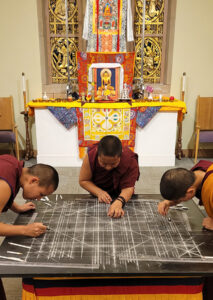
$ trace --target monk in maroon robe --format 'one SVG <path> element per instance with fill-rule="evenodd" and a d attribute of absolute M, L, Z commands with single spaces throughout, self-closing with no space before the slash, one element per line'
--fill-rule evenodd
<path fill-rule="evenodd" d="M 189 170 L 182 168 L 176 168 L 166 171 L 163 175 L 161 179 L 160 188 L 161 194 L 165 200 L 159 203 L 158 208 L 159 214 L 166 215 L 168 211 L 170 206 L 174 206 L 181 202 L 187 201 L 191 199 L 195 196 L 200 200 L 200 205 L 204 205 L 206 211 L 209 217 L 203 219 L 203 227 L 207 229 L 213 230 L 213 162 L 204 160 L 200 160 L 191 170 Z"/>
<path fill-rule="evenodd" d="M 17 213 L 25 212 L 30 210 L 35 209 L 35 204 L 31 202 L 27 202 L 22 205 L 17 204 L 14 200 L 21 187 L 23 190 L 23 199 L 39 200 L 44 196 L 52 193 L 58 187 L 58 174 L 56 170 L 50 166 L 41 164 L 36 165 L 28 168 L 24 167 L 24 161 L 20 161 L 10 155 L 0 155 L 0 213 L 8 210 L 9 209 Z M 42 234 L 46 231 L 46 226 L 41 223 L 35 223 L 24 225 L 13 225 L 0 222 L 0 236 L 14 236 L 18 235 L 36 237 Z M 4 289 L 1 279 L 0 280 L 0 300 L 6 300 Z"/>
<path fill-rule="evenodd" d="M 19 161 L 14 157 L 10 155 L 0 155 L 0 213 L 8 210 L 9 209 L 17 213 L 25 212 L 36 208 L 34 202 L 28 202 L 20 205 L 14 201 L 15 198 L 21 187 L 23 191 L 23 198 L 29 200 L 40 200 L 43 196 L 48 195 L 54 192 L 58 185 L 58 173 L 53 167 L 43 164 L 39 164 L 29 167 L 24 167 L 24 161 Z M 46 226 L 41 223 L 35 223 L 24 225 L 13 225 L 0 223 L 0 236 L 16 236 L 18 235 L 36 237 L 42 234 L 46 231 Z"/>
<path fill-rule="evenodd" d="M 100 202 L 111 204 L 107 215 L 116 218 L 124 215 L 124 211 L 123 209 L 126 203 L 131 197 L 134 192 L 135 183 L 139 178 L 138 156 L 127 147 L 122 148 L 121 141 L 116 136 L 108 135 L 101 139 L 99 143 L 94 145 L 88 149 L 88 153 L 84 159 L 80 173 L 79 182 L 82 187 L 92 194 L 97 197 Z"/>

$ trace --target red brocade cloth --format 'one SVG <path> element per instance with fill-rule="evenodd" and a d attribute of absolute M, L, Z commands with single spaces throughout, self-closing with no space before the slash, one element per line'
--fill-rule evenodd
<path fill-rule="evenodd" d="M 100 63 L 104 64 L 105 63 L 118 63 L 123 67 L 124 73 L 124 83 L 126 83 L 128 88 L 130 89 L 130 93 L 129 95 L 131 98 L 132 91 L 132 87 L 134 72 L 134 63 L 135 53 L 133 52 L 110 53 L 92 52 L 86 52 L 88 53 L 81 52 L 77 52 L 78 79 L 79 92 L 80 94 L 84 93 L 86 96 L 88 89 L 88 71 L 91 64 Z"/>
<path fill-rule="evenodd" d="M 137 278 L 128 277 L 130 278 L 87 278 L 77 279 L 73 278 L 59 279 L 50 278 L 46 279 L 23 279 L 23 295 L 26 295 L 22 299 L 26 300 L 31 299 L 47 299 L 62 299 L 107 299 L 158 299 L 177 300 L 202 299 L 203 279 L 201 278 L 161 278 L 141 278 L 135 277 Z M 30 298 L 31 295 L 36 295 L 36 298 Z"/>

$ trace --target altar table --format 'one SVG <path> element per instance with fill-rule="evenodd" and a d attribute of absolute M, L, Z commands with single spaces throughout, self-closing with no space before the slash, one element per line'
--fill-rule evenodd
<path fill-rule="evenodd" d="M 71 107 L 94 108 L 117 108 L 119 109 L 126 108 L 160 106 L 160 110 L 144 128 L 137 127 L 136 132 L 135 146 L 134 151 L 139 155 L 139 166 L 175 166 L 175 152 L 177 123 L 177 119 L 181 120 L 183 115 L 186 111 L 186 107 L 184 101 L 166 102 L 133 102 L 131 105 L 127 103 L 87 103 L 84 105 L 77 101 L 71 102 L 35 102 L 31 101 L 28 105 L 35 113 L 36 134 L 37 146 L 37 163 L 46 163 L 55 166 L 63 166 L 80 167 L 83 161 L 79 158 L 78 141 L 78 133 L 77 126 L 74 126 L 68 130 L 61 124 L 54 117 L 47 108 L 47 106 L 62 107 L 71 108 Z"/>

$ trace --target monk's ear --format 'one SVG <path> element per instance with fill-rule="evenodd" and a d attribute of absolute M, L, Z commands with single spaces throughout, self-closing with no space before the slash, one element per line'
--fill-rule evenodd
<path fill-rule="evenodd" d="M 36 176 L 30 176 L 28 180 L 30 184 L 37 184 L 35 183 L 39 184 L 39 178 Z"/>
<path fill-rule="evenodd" d="M 196 188 L 194 186 L 190 186 L 187 190 L 186 195 L 188 199 L 192 199 L 195 195 L 196 191 Z"/>

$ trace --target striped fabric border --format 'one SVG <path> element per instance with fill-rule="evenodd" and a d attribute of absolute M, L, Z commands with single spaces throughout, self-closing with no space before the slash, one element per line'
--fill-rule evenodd
<path fill-rule="evenodd" d="M 154 295 L 158 294 L 183 295 L 197 294 L 202 293 L 203 285 L 203 278 L 130 278 L 106 279 L 90 279 L 72 280 L 73 279 L 59 280 L 47 280 L 23 279 L 23 289 L 30 293 L 34 293 L 38 296 L 51 296 L 74 295 L 128 295 L 139 294 Z"/>

